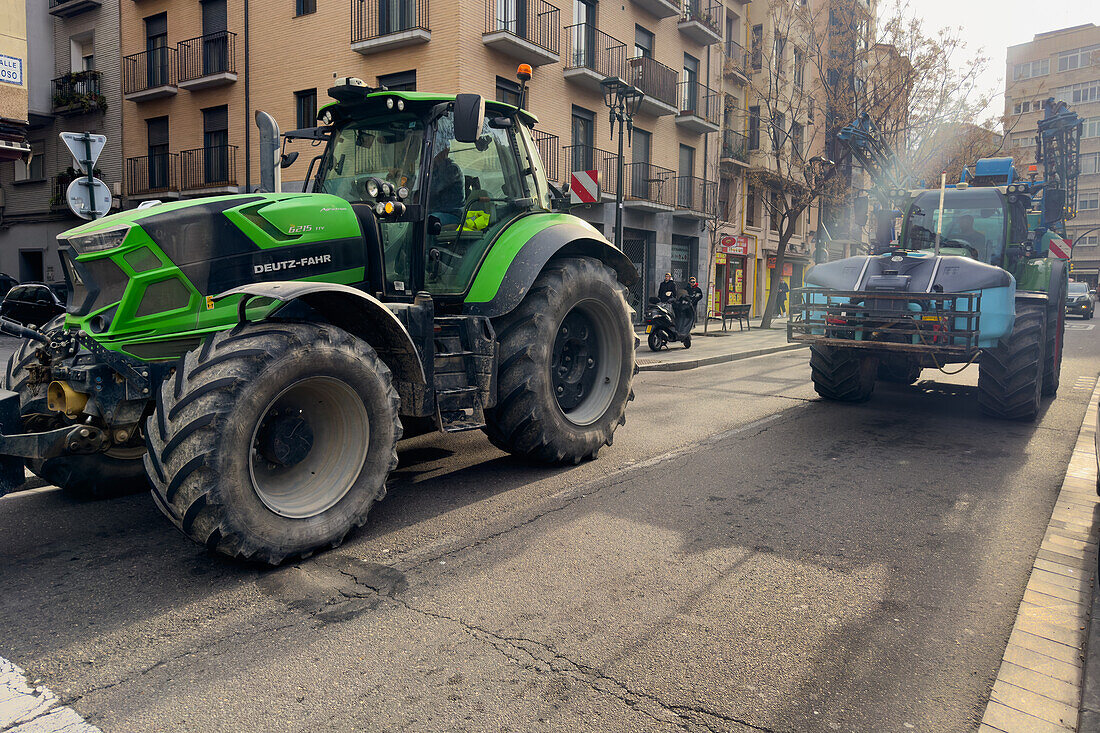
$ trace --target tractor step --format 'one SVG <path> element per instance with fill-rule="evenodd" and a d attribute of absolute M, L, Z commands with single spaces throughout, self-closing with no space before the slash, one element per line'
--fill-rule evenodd
<path fill-rule="evenodd" d="M 445 432 L 458 432 L 485 427 L 485 409 L 491 405 L 496 354 L 495 336 L 488 320 L 480 317 L 435 317 L 435 354 L 433 362 L 433 380 L 438 427 Z"/>

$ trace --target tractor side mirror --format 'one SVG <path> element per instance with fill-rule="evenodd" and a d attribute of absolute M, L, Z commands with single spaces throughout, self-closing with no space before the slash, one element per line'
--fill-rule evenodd
<path fill-rule="evenodd" d="M 296 161 L 299 156 L 299 151 L 291 151 L 293 152 L 286 153 L 281 156 L 280 163 L 280 167 L 285 169 L 291 166 Z"/>
<path fill-rule="evenodd" d="M 463 143 L 475 143 L 480 135 L 483 126 L 485 108 L 483 96 L 475 94 L 458 94 L 455 99 L 454 106 L 454 136 L 457 141 Z"/>

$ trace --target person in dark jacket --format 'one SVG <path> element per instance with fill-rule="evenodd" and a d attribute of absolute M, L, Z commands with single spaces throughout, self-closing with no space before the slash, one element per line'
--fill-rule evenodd
<path fill-rule="evenodd" d="M 688 282 L 687 293 L 691 300 L 694 306 L 703 299 L 703 293 L 695 277 L 690 277 Z"/>
<path fill-rule="evenodd" d="M 777 307 L 779 315 L 786 315 L 787 297 L 790 288 L 785 281 L 781 279 L 777 286 Z"/>
<path fill-rule="evenodd" d="M 658 292 L 658 297 L 660 301 L 666 301 L 673 300 L 676 296 L 676 291 L 677 289 L 672 277 L 671 273 L 665 273 L 664 280 L 659 287 Z"/>

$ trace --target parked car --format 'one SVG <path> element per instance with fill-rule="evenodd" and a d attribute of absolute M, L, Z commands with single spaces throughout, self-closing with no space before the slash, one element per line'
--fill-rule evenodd
<path fill-rule="evenodd" d="M 0 273 L 0 296 L 5 295 L 9 292 L 11 288 L 18 284 L 18 279 L 5 273 Z"/>
<path fill-rule="evenodd" d="M 1094 291 L 1090 291 L 1088 284 L 1083 282 L 1069 282 L 1066 299 L 1066 313 L 1082 316 L 1086 320 L 1093 318 L 1095 307 L 1095 300 Z"/>
<path fill-rule="evenodd" d="M 64 306 L 48 285 L 41 283 L 21 283 L 11 288 L 0 304 L 0 316 L 16 321 L 25 325 L 43 325 L 64 312 Z"/>

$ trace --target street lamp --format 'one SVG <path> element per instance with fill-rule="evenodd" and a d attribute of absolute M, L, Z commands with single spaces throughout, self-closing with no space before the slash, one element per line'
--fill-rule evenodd
<path fill-rule="evenodd" d="M 823 192 L 818 192 L 818 210 L 817 227 L 815 235 L 814 263 L 819 264 L 825 262 L 827 258 L 827 250 L 824 245 L 823 239 L 824 227 L 822 219 L 822 202 Z M 818 178 L 826 168 L 835 165 L 834 161 L 822 156 L 814 156 L 808 162 L 812 179 L 815 186 Z"/>
<path fill-rule="evenodd" d="M 616 122 L 619 126 L 615 228 L 615 246 L 622 251 L 622 225 L 624 190 L 624 129 L 628 137 L 632 135 L 632 119 L 637 112 L 644 95 L 640 90 L 617 77 L 606 77 L 600 84 L 603 91 L 604 103 L 608 107 L 612 138 L 614 138 Z"/>

